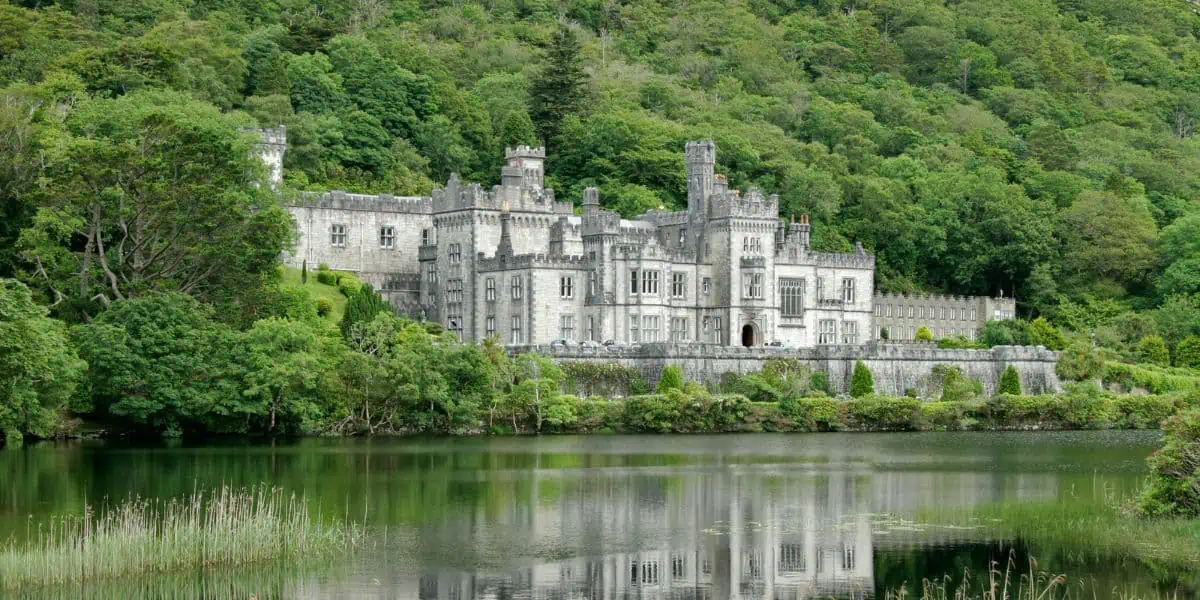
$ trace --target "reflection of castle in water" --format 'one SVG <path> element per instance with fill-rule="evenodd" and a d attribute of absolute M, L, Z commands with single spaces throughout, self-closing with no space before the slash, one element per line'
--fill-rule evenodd
<path fill-rule="evenodd" d="M 930 506 L 962 507 L 1003 499 L 1053 498 L 1057 484 L 1053 474 L 1001 476 L 975 473 L 774 473 L 749 470 L 691 471 L 661 478 L 639 471 L 589 473 L 579 480 L 535 475 L 532 500 L 512 499 L 500 515 L 476 515 L 462 525 L 445 524 L 438 535 L 460 535 L 476 544 L 510 550 L 515 561 L 524 547 L 545 558 L 515 567 L 462 572 L 427 572 L 381 595 L 368 593 L 361 596 L 419 600 L 480 599 L 740 599 L 874 598 L 874 554 L 877 550 L 930 544 L 939 545 L 969 540 L 969 530 L 923 530 L 894 522 L 883 515 Z M 557 498 L 537 500 L 539 484 L 551 483 L 560 494 Z"/>

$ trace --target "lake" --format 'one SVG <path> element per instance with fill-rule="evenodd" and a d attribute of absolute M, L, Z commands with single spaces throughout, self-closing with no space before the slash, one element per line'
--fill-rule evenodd
<path fill-rule="evenodd" d="M 275 444 L 233 443 L 139 447 L 87 442 L 44 444 L 0 452 L 0 537 L 25 536 L 30 518 L 77 511 L 86 503 L 129 496 L 172 497 L 222 485 L 247 486 L 265 483 L 304 495 L 324 517 L 347 516 L 372 526 L 376 544 L 368 551 L 303 570 L 267 568 L 91 585 L 83 589 L 27 591 L 27 597 L 161 598 L 391 598 L 395 599 L 542 598 L 736 598 L 883 597 L 885 590 L 970 570 L 977 578 L 994 561 L 1014 560 L 1025 571 L 1032 553 L 1042 569 L 1095 579 L 1098 599 L 1119 597 L 1113 590 L 1154 592 L 1162 588 L 1153 575 L 1133 565 L 1078 559 L 1087 549 L 1034 548 L 1020 540 L 990 540 L 974 529 L 915 523 L 916 517 L 929 511 L 966 510 L 1002 502 L 1050 503 L 1099 501 L 1102 496 L 1129 494 L 1145 475 L 1144 458 L 1157 446 L 1158 432 L 1107 431 L 1093 432 L 942 433 L 644 436 L 347 440 L 310 439 Z"/>

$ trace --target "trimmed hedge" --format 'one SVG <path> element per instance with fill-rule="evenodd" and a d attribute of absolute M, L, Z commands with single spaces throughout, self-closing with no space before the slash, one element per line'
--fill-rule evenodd
<path fill-rule="evenodd" d="M 1153 394 L 1164 394 L 1174 392 L 1191 392 L 1200 391 L 1200 372 L 1192 369 L 1159 367 L 1141 364 L 1137 365 L 1115 362 L 1107 362 L 1104 366 L 1102 377 L 1103 383 L 1107 386 L 1118 385 L 1124 390 L 1143 389 Z"/>

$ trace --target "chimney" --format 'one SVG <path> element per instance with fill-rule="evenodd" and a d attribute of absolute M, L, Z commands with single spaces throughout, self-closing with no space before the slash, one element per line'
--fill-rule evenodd
<path fill-rule="evenodd" d="M 806 249 L 810 248 L 810 237 L 811 227 L 809 223 L 809 218 L 807 214 L 801 214 L 799 224 L 793 223 L 792 228 L 798 234 L 800 245 Z"/>
<path fill-rule="evenodd" d="M 513 250 L 511 238 L 511 215 L 509 211 L 510 205 L 506 199 L 501 205 L 502 214 L 501 215 L 501 236 L 496 255 L 499 257 L 509 257 L 513 256 Z"/>

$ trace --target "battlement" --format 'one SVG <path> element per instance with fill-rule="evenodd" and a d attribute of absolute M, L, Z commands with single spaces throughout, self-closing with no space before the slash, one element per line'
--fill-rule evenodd
<path fill-rule="evenodd" d="M 765 268 L 766 264 L 766 258 L 762 256 L 742 256 L 740 260 L 740 264 L 743 269 L 750 268 Z"/>
<path fill-rule="evenodd" d="M 520 145 L 515 148 L 506 148 L 505 153 L 505 159 L 522 158 L 539 158 L 544 159 L 546 156 L 545 147 L 532 147 L 524 145 Z"/>
<path fill-rule="evenodd" d="M 260 139 L 262 144 L 286 147 L 287 142 L 286 127 L 282 124 L 272 128 L 251 128 L 243 129 L 242 131 L 256 134 Z"/>
<path fill-rule="evenodd" d="M 739 189 L 727 190 L 722 194 L 714 193 L 712 204 L 712 217 L 717 218 L 727 218 L 778 219 L 779 197 L 774 194 L 765 197 L 760 189 L 752 186 L 743 198 Z"/>
<path fill-rule="evenodd" d="M 1015 300 L 1010 297 L 999 298 L 995 297 L 985 297 L 970 295 L 965 295 L 913 294 L 885 292 L 875 292 L 874 297 L 875 302 L 926 304 L 961 304 L 965 306 L 975 304 L 982 300 L 989 300 L 995 302 L 1010 303 L 1015 305 Z"/>
<path fill-rule="evenodd" d="M 591 262 L 587 257 L 576 255 L 556 255 L 541 253 L 510 256 L 499 256 L 488 258 L 477 258 L 477 272 L 487 272 L 529 268 L 540 269 L 573 270 L 582 270 L 590 267 Z"/>
<path fill-rule="evenodd" d="M 689 213 L 686 211 L 668 211 L 655 209 L 646 212 L 642 217 L 641 220 L 652 222 L 659 227 L 677 225 L 686 225 L 689 221 Z"/>
<path fill-rule="evenodd" d="M 348 193 L 343 191 L 323 192 L 303 192 L 290 204 L 295 207 L 391 213 L 422 214 L 432 214 L 432 200 L 428 197 L 400 197 L 387 194 L 372 195 Z"/>
<path fill-rule="evenodd" d="M 690 163 L 714 164 L 716 159 L 716 146 L 714 142 L 710 140 L 687 141 L 685 148 L 685 160 Z"/>
<path fill-rule="evenodd" d="M 874 267 L 875 259 L 873 256 L 863 253 L 837 253 L 809 252 L 804 255 L 807 262 L 820 267 L 830 267 L 861 268 L 866 269 Z"/>
<path fill-rule="evenodd" d="M 582 218 L 583 228 L 583 235 L 616 234 L 620 231 L 621 220 L 620 215 L 612 211 L 595 208 L 590 211 L 585 213 Z"/>

